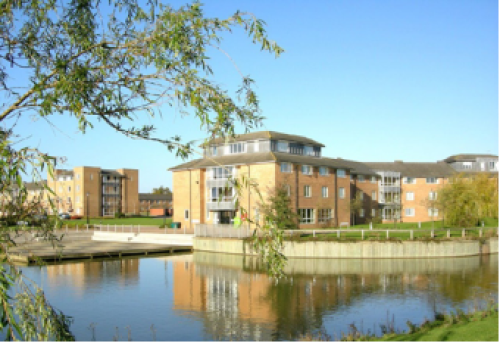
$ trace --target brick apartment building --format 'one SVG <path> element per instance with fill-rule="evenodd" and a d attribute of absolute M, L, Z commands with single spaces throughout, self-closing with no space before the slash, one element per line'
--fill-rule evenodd
<path fill-rule="evenodd" d="M 399 161 L 391 163 L 365 163 L 348 160 L 323 157 L 321 151 L 324 145 L 310 138 L 270 131 L 262 131 L 237 136 L 226 142 L 221 139 L 212 140 L 204 148 L 204 158 L 191 161 L 169 169 L 173 174 L 173 188 L 176 196 L 173 201 L 174 221 L 180 222 L 183 227 L 193 227 L 197 223 L 230 223 L 232 218 L 240 212 L 234 200 L 238 197 L 239 206 L 247 210 L 250 220 L 263 222 L 259 212 L 260 198 L 254 189 L 244 188 L 238 196 L 229 178 L 244 177 L 256 183 L 264 201 L 277 186 L 285 186 L 291 199 L 291 207 L 300 214 L 300 228 L 327 227 L 367 223 L 378 217 L 384 221 L 396 220 L 406 222 L 437 220 L 441 214 L 431 205 L 439 188 L 448 182 L 448 178 L 459 170 L 497 172 L 498 157 L 493 155 L 456 155 L 434 163 L 410 163 Z M 349 206 L 357 194 L 362 203 L 362 208 L 354 212 Z"/>
<path fill-rule="evenodd" d="M 137 169 L 121 169 L 113 170 L 103 169 L 96 167 L 76 167 L 71 170 L 58 169 L 54 171 L 54 179 L 48 174 L 47 185 L 56 193 L 55 202 L 58 213 L 66 212 L 76 215 L 86 216 L 87 214 L 92 217 L 103 216 L 114 216 L 116 212 L 129 213 L 135 213 L 139 211 L 138 182 L 139 173 Z M 48 208 L 49 213 L 53 210 Z"/>

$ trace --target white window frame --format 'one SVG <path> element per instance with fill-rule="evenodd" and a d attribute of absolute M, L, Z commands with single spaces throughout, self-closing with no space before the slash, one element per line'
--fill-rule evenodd
<path fill-rule="evenodd" d="M 326 186 L 322 186 L 322 198 L 328 198 L 328 187 Z"/>
<path fill-rule="evenodd" d="M 428 208 L 428 216 L 431 217 L 437 217 L 439 214 L 439 210 L 436 208 Z M 434 212 L 434 216 L 433 214 Z"/>
<path fill-rule="evenodd" d="M 410 177 L 404 177 L 403 180 L 403 184 L 416 184 L 416 178 Z M 407 182 L 410 180 L 412 182 Z"/>
<path fill-rule="evenodd" d="M 365 209 L 361 209 L 360 208 L 359 213 L 360 218 L 364 218 L 365 216 Z"/>
<path fill-rule="evenodd" d="M 371 178 L 370 182 L 374 184 L 377 183 L 377 179 L 376 176 L 371 176 Z"/>
<path fill-rule="evenodd" d="M 287 192 L 287 196 L 290 196 L 291 192 L 291 186 L 289 184 L 285 184 L 284 186 Z"/>
<path fill-rule="evenodd" d="M 80 174 L 76 174 L 76 179 L 79 180 L 80 178 Z"/>
<path fill-rule="evenodd" d="M 413 201 L 415 200 L 415 196 L 414 192 L 406 192 L 406 201 Z"/>
<path fill-rule="evenodd" d="M 322 176 L 328 176 L 329 174 L 329 168 L 327 167 L 319 167 L 319 175 Z"/>
<path fill-rule="evenodd" d="M 364 200 L 364 192 L 361 191 L 359 192 L 360 196 L 360 200 Z"/>
<path fill-rule="evenodd" d="M 211 146 L 210 149 L 211 156 L 217 156 L 217 146 Z"/>
<path fill-rule="evenodd" d="M 372 218 L 375 217 L 376 217 L 376 209 L 372 209 L 371 212 Z"/>
<path fill-rule="evenodd" d="M 305 185 L 304 188 L 304 197 L 310 198 L 311 196 L 312 198 L 312 190 L 310 185 Z"/>
<path fill-rule="evenodd" d="M 429 197 L 428 195 L 429 200 L 432 200 L 433 201 L 437 199 L 437 192 L 433 191 L 429 192 Z"/>
<path fill-rule="evenodd" d="M 315 222 L 315 213 L 314 209 L 299 209 L 299 223 L 302 224 L 314 224 Z"/>
<path fill-rule="evenodd" d="M 365 182 L 365 178 L 364 175 L 358 175 L 357 177 L 357 181 L 360 182 Z"/>
<path fill-rule="evenodd" d="M 332 210 L 330 209 L 318 209 L 318 223 L 326 223 L 333 219 L 332 216 Z"/>
<path fill-rule="evenodd" d="M 292 164 L 288 162 L 281 162 L 280 165 L 280 171 L 283 173 L 292 173 Z"/>
<path fill-rule="evenodd" d="M 427 177 L 426 180 L 426 184 L 439 184 L 439 178 L 435 177 Z M 436 182 L 429 182 L 433 180 Z"/>
<path fill-rule="evenodd" d="M 235 154 L 246 153 L 247 151 L 246 143 L 244 142 L 238 142 L 236 143 L 232 143 L 228 145 L 228 154 Z"/>
<path fill-rule="evenodd" d="M 376 191 L 372 191 L 372 201 L 376 201 L 377 199 L 377 192 Z"/>
<path fill-rule="evenodd" d="M 301 167 L 301 171 L 303 175 L 312 175 L 313 173 L 313 167 L 309 165 L 302 165 Z"/>
<path fill-rule="evenodd" d="M 462 165 L 463 169 L 470 170 L 472 169 L 472 162 L 463 162 Z"/>
<path fill-rule="evenodd" d="M 337 177 L 345 178 L 346 177 L 346 173 L 345 169 L 337 169 L 336 174 L 337 172 Z"/>
<path fill-rule="evenodd" d="M 405 217 L 414 217 L 415 215 L 415 209 L 413 208 L 406 208 L 405 211 Z"/>
<path fill-rule="evenodd" d="M 345 188 L 343 187 L 339 187 L 338 194 L 339 192 L 339 197 L 340 199 L 344 199 L 345 197 Z"/>

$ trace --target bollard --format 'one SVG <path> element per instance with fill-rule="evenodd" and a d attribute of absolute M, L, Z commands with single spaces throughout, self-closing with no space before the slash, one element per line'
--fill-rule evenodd
<path fill-rule="evenodd" d="M 340 230 L 337 230 L 337 238 L 340 238 Z"/>
<path fill-rule="evenodd" d="M 431 230 L 431 238 L 434 238 L 434 230 Z"/>
<path fill-rule="evenodd" d="M 482 228 L 480 228 L 479 233 L 479 237 L 482 237 L 482 232 L 483 234 L 482 230 L 483 232 Z"/>
<path fill-rule="evenodd" d="M 482 227 L 484 227 L 484 221 L 482 221 Z"/>
<path fill-rule="evenodd" d="M 450 229 L 448 229 L 447 232 L 447 238 L 450 238 Z"/>
<path fill-rule="evenodd" d="M 386 239 L 389 239 L 389 230 L 387 230 L 386 233 Z"/>
<path fill-rule="evenodd" d="M 362 240 L 364 240 L 364 230 L 361 230 L 362 236 Z M 370 224 L 371 224 L 371 223 L 370 222 Z"/>
<path fill-rule="evenodd" d="M 373 226 L 372 227 L 372 222 L 370 222 L 369 229 L 372 230 Z"/>
<path fill-rule="evenodd" d="M 462 230 L 462 238 L 465 238 L 465 233 L 466 235 L 464 227 Z"/>
<path fill-rule="evenodd" d="M 315 230 L 313 230 L 313 237 L 315 237 Z"/>
<path fill-rule="evenodd" d="M 418 224 L 418 228 L 421 229 L 421 223 L 419 220 Z"/>
<path fill-rule="evenodd" d="M 410 230 L 410 240 L 413 240 L 413 236 L 414 238 L 413 234 L 413 230 Z"/>

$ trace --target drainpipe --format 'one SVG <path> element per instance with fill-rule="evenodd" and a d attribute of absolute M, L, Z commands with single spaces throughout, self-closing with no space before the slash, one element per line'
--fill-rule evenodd
<path fill-rule="evenodd" d="M 337 176 L 337 169 L 334 169 L 334 178 L 335 196 L 335 204 L 334 209 L 335 223 L 335 227 L 338 227 L 338 195 Z"/>
<path fill-rule="evenodd" d="M 191 175 L 192 170 L 190 168 L 189 173 L 189 225 L 190 229 L 192 229 L 192 214 L 191 197 L 192 199 Z"/>
<path fill-rule="evenodd" d="M 296 213 L 298 213 L 299 205 L 299 167 L 298 165 L 294 165 L 295 173 L 295 182 L 296 186 L 295 197 Z M 297 226 L 300 230 L 300 219 L 299 222 L 297 225 Z"/>

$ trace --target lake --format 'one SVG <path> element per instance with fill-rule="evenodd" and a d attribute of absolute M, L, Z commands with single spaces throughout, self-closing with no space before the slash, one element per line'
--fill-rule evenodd
<path fill-rule="evenodd" d="M 342 332 L 347 333 L 351 323 L 362 331 L 381 332 L 381 325 L 393 325 L 400 330 L 407 330 L 406 320 L 419 324 L 426 319 L 432 319 L 435 312 L 447 312 L 457 307 L 468 310 L 483 306 L 487 298 L 498 302 L 498 254 L 462 258 L 370 260 L 348 259 L 289 259 L 286 269 L 286 278 L 276 282 L 268 277 L 256 259 L 235 255 L 196 252 L 192 254 L 113 260 L 77 262 L 39 267 L 22 267 L 23 273 L 42 285 L 49 301 L 56 307 L 75 319 L 71 327 L 78 340 L 192 341 L 209 340 L 293 340 L 320 332 L 338 340 Z"/>

